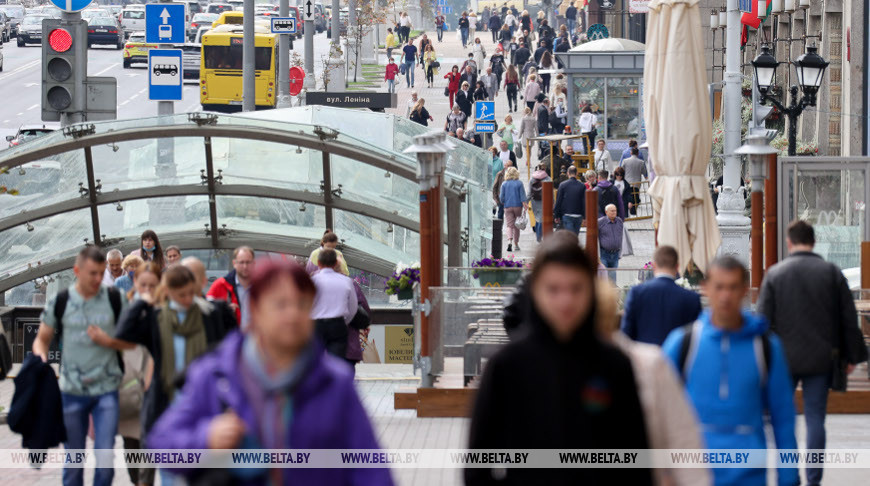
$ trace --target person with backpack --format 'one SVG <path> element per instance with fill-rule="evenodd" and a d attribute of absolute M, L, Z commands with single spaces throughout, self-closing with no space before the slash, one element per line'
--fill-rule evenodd
<path fill-rule="evenodd" d="M 704 288 L 710 306 L 693 324 L 675 329 L 664 342 L 663 350 L 682 376 L 688 394 L 698 413 L 706 445 L 710 449 L 767 450 L 765 427 L 768 413 L 777 449 L 797 449 L 795 434 L 795 410 L 792 381 L 782 344 L 777 336 L 770 332 L 765 318 L 741 307 L 749 293 L 749 274 L 745 266 L 733 256 L 724 256 L 716 259 L 708 266 Z M 767 484 L 767 471 L 763 468 L 723 468 L 713 468 L 714 482 L 719 485 L 761 486 Z M 779 466 L 777 472 L 779 485 L 799 485 L 797 465 Z"/>
<path fill-rule="evenodd" d="M 560 225 L 564 229 L 578 235 L 586 212 L 585 197 L 587 187 L 577 179 L 577 167 L 572 165 L 568 167 L 567 172 L 568 179 L 560 183 L 557 192 L 557 197 L 554 207 L 554 222 Z"/>
<path fill-rule="evenodd" d="M 598 173 L 598 180 L 594 190 L 599 192 L 598 203 L 599 217 L 605 216 L 605 208 L 609 205 L 614 205 L 617 209 L 618 218 L 625 219 L 625 209 L 622 203 L 622 197 L 618 190 L 608 178 L 609 172 L 601 169 Z"/>
<path fill-rule="evenodd" d="M 542 206 L 543 182 L 552 181 L 544 169 L 544 164 L 539 164 L 531 175 L 529 182 L 529 195 L 528 200 L 531 205 L 532 210 L 535 220 L 535 227 L 536 239 L 539 244 L 542 240 L 542 218 L 543 220 Z"/>
<path fill-rule="evenodd" d="M 76 282 L 49 300 L 41 316 L 41 323 L 32 348 L 33 354 L 48 362 L 49 347 L 57 332 L 61 350 L 60 387 L 66 436 L 65 449 L 85 449 L 89 418 L 93 418 L 94 450 L 113 450 L 119 422 L 119 388 L 123 374 L 123 364 L 120 353 L 89 338 L 96 331 L 114 334 L 119 316 L 127 301 L 118 289 L 102 285 L 106 264 L 106 256 L 98 246 L 87 246 L 78 253 L 73 269 L 76 276 Z M 98 486 L 111 486 L 114 476 L 111 455 L 98 454 L 93 485 Z M 64 485 L 82 485 L 84 469 L 77 467 L 65 467 L 62 476 Z"/>

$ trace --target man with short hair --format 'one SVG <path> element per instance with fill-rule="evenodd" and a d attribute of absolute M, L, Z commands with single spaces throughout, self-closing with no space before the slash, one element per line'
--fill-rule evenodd
<path fill-rule="evenodd" d="M 173 245 L 168 247 L 167 247 L 164 253 L 167 264 L 167 267 L 177 263 L 181 260 L 182 256 L 181 249 L 177 246 Z"/>
<path fill-rule="evenodd" d="M 536 111 L 537 126 L 538 134 L 541 136 L 547 135 L 550 130 L 549 120 L 550 116 L 550 106 L 548 98 L 544 98 L 541 102 L 537 104 Z"/>
<path fill-rule="evenodd" d="M 675 280 L 679 274 L 678 252 L 673 246 L 661 245 L 654 251 L 653 266 L 654 277 L 642 284 L 632 287 L 626 298 L 621 326 L 621 331 L 633 340 L 661 346 L 671 331 L 676 328 L 695 321 L 701 311 L 701 303 L 699 294 L 676 285 Z"/>
<path fill-rule="evenodd" d="M 613 204 L 609 204 L 605 206 L 605 215 L 598 219 L 600 261 L 607 268 L 618 268 L 619 260 L 621 256 L 623 237 L 623 220 L 617 216 L 617 207 Z M 610 270 L 608 274 L 612 282 L 616 281 L 616 273 Z"/>
<path fill-rule="evenodd" d="M 208 281 L 206 268 L 202 261 L 195 257 L 187 257 L 181 260 L 181 264 L 191 270 L 196 280 L 197 289 L 200 289 L 200 294 L 204 297 L 206 294 L 209 286 Z"/>
<path fill-rule="evenodd" d="M 461 89 L 465 82 L 469 83 L 468 84 L 468 89 L 476 87 L 476 85 L 478 78 L 477 70 L 478 68 L 476 64 L 473 59 L 470 59 L 464 69 L 464 72 L 460 76 L 460 83 Z M 466 114 L 470 116 L 467 112 Z"/>
<path fill-rule="evenodd" d="M 629 213 L 633 215 L 637 214 L 637 207 L 640 200 L 639 196 L 640 184 L 644 178 L 648 177 L 646 163 L 638 157 L 639 151 L 637 147 L 631 147 L 630 152 L 631 156 L 623 160 L 621 163 L 625 171 L 624 180 L 629 185 L 625 189 L 631 191 L 628 206 Z"/>
<path fill-rule="evenodd" d="M 605 210 L 608 205 L 613 205 L 617 210 L 617 215 L 621 218 L 625 219 L 624 209 L 619 191 L 608 178 L 608 171 L 602 170 L 598 172 L 598 179 L 594 190 L 599 193 L 598 207 L 599 213 L 599 217 L 605 216 Z"/>
<path fill-rule="evenodd" d="M 573 145 L 569 142 L 565 147 L 563 155 L 557 162 L 559 165 L 560 171 L 562 167 L 567 168 L 574 165 L 573 155 L 574 151 Z"/>
<path fill-rule="evenodd" d="M 117 249 L 112 249 L 106 254 L 107 267 L 103 275 L 102 284 L 108 286 L 114 286 L 115 281 L 119 278 L 124 275 L 124 272 L 122 264 L 123 260 L 123 255 L 121 251 Z"/>
<path fill-rule="evenodd" d="M 508 144 L 505 140 L 501 140 L 499 144 L 499 157 L 503 162 L 510 161 L 515 167 L 517 162 L 516 157 L 513 151 L 508 148 Z"/>
<path fill-rule="evenodd" d="M 41 323 L 32 347 L 33 353 L 47 363 L 50 345 L 57 330 L 61 335 L 60 387 L 66 436 L 65 449 L 85 449 L 89 418 L 93 418 L 94 448 L 98 450 L 113 449 L 119 420 L 119 398 L 118 391 L 123 375 L 120 356 L 115 350 L 97 345 L 90 337 L 95 327 L 101 329 L 110 335 L 114 334 L 118 316 L 127 302 L 119 290 L 102 285 L 106 264 L 106 257 L 98 247 L 88 246 L 79 252 L 74 265 L 75 283 L 49 300 L 41 316 Z M 97 464 L 103 466 L 96 469 L 94 475 L 94 486 L 111 485 L 114 474 L 111 455 L 97 454 Z M 82 485 L 84 469 L 76 466 L 63 469 L 63 485 Z"/>
<path fill-rule="evenodd" d="M 490 101 L 494 100 L 497 93 L 499 87 L 497 76 L 493 72 L 491 67 L 486 67 L 486 73 L 480 76 L 480 81 L 482 81 L 486 90 L 487 95 L 487 99 Z"/>
<path fill-rule="evenodd" d="M 350 278 L 334 271 L 338 264 L 338 257 L 335 251 L 324 247 L 318 254 L 318 264 L 319 270 L 311 277 L 317 289 L 310 317 L 316 321 L 315 333 L 322 341 L 328 352 L 344 360 L 346 356 L 348 325 L 358 311 L 358 301 L 353 283 Z"/>
<path fill-rule="evenodd" d="M 867 352 L 858 323 L 853 297 L 847 281 L 838 266 L 827 262 L 813 250 L 815 242 L 814 229 L 808 222 L 798 220 L 791 223 L 787 229 L 786 240 L 789 256 L 769 269 L 762 283 L 757 303 L 757 311 L 768 319 L 771 331 L 775 332 L 782 341 L 793 381 L 793 388 L 800 382 L 802 388 L 807 435 L 806 449 L 821 450 L 826 448 L 825 423 L 828 390 L 832 388 L 832 372 L 836 373 L 834 355 L 845 361 L 845 376 L 853 371 L 856 364 L 868 360 Z M 806 468 L 807 485 L 820 485 L 823 471 L 822 467 Z M 841 373 L 842 382 L 845 386 L 845 377 Z"/>
<path fill-rule="evenodd" d="M 211 286 L 207 294 L 210 299 L 226 301 L 234 311 L 236 320 L 243 331 L 247 329 L 249 322 L 248 292 L 250 284 L 250 277 L 253 271 L 255 256 L 254 250 L 246 245 L 234 249 L 232 262 L 233 268 L 226 276 L 217 279 Z"/>
<path fill-rule="evenodd" d="M 693 325 L 674 329 L 663 343 L 663 350 L 683 377 L 687 392 L 695 407 L 703 432 L 706 445 L 709 449 L 754 450 L 766 448 L 765 422 L 770 420 L 776 449 L 797 450 L 795 435 L 795 410 L 793 390 L 786 360 L 779 338 L 769 331 L 766 319 L 742 308 L 749 291 L 749 275 L 742 263 L 730 256 L 716 258 L 708 267 L 704 289 L 711 309 L 702 313 Z M 729 468 L 713 468 L 714 482 L 719 485 L 762 486 L 766 484 L 767 471 L 762 468 Z M 799 485 L 798 467 L 789 465 L 778 468 L 777 485 Z"/>
<path fill-rule="evenodd" d="M 405 117 L 408 118 L 410 115 L 411 111 L 419 100 L 418 94 L 419 93 L 415 90 L 410 93 L 410 97 L 406 103 L 406 113 Z"/>
<path fill-rule="evenodd" d="M 586 186 L 577 179 L 577 169 L 574 165 L 567 168 L 568 179 L 558 185 L 557 197 L 554 207 L 554 222 L 558 224 L 561 223 L 563 229 L 579 234 L 586 210 L 585 205 L 585 196 Z"/>
<path fill-rule="evenodd" d="M 621 165 L 623 160 L 628 158 L 632 155 L 631 148 L 638 148 L 638 144 L 635 139 L 631 139 L 628 144 L 630 145 L 622 151 L 619 163 Z M 637 157 L 642 160 L 646 160 L 645 159 L 642 153 L 638 152 Z"/>

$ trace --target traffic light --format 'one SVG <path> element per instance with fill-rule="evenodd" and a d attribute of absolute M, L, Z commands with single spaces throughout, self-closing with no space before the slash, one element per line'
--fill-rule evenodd
<path fill-rule="evenodd" d="M 85 21 L 63 21 L 59 19 L 43 19 L 42 28 L 42 121 L 60 121 L 63 113 L 82 113 L 85 109 L 85 86 L 87 63 L 87 25 Z"/>

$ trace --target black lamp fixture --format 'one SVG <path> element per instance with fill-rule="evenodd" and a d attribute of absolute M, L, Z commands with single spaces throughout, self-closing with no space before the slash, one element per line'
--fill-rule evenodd
<path fill-rule="evenodd" d="M 769 101 L 781 112 L 787 116 L 789 121 L 789 133 L 788 156 L 796 155 L 797 120 L 807 106 L 816 106 L 816 97 L 818 90 L 821 85 L 824 73 L 829 64 L 818 54 L 816 46 L 807 46 L 806 52 L 793 61 L 797 80 L 803 95 L 798 99 L 799 86 L 795 85 L 790 86 L 791 102 L 787 108 L 769 93 L 774 85 L 775 72 L 779 64 L 767 45 L 762 45 L 760 54 L 752 62 L 755 73 L 756 86 L 761 96 L 761 105 Z"/>

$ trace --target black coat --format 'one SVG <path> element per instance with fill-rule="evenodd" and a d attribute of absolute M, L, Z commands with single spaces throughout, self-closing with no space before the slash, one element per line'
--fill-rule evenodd
<path fill-rule="evenodd" d="M 757 310 L 769 320 L 771 330 L 781 338 L 792 375 L 822 374 L 830 372 L 832 362 L 831 353 L 836 335 L 840 354 L 849 362 L 855 364 L 868 360 L 868 355 L 858 323 L 855 305 L 847 281 L 837 266 L 827 262 L 818 254 L 810 252 L 796 252 L 768 270 L 763 281 L 757 303 Z"/>
<path fill-rule="evenodd" d="M 569 342 L 558 341 L 535 310 L 530 298 L 526 296 L 529 311 L 519 327 L 526 328 L 527 335 L 507 345 L 488 361 L 475 401 L 470 428 L 469 449 L 648 449 L 644 418 L 630 361 L 623 353 L 596 337 L 594 318 L 588 318 Z M 643 469 L 616 469 L 572 468 L 530 469 L 508 468 L 503 481 L 495 481 L 489 468 L 465 469 L 465 484 L 470 486 L 496 484 L 517 485 L 544 484 L 548 485 L 611 484 L 639 485 L 652 484 L 651 471 Z"/>
<path fill-rule="evenodd" d="M 514 64 L 517 66 L 524 66 L 531 56 L 531 52 L 528 47 L 522 47 L 518 48 L 514 55 Z"/>
<path fill-rule="evenodd" d="M 478 78 L 477 74 L 473 73 L 469 75 L 469 73 L 465 72 L 460 75 L 460 89 L 463 82 L 468 82 L 470 91 L 474 89 Z M 478 66 L 478 69 L 483 68 L 480 66 Z"/>
<path fill-rule="evenodd" d="M 10 430 L 22 435 L 22 447 L 33 449 L 47 449 L 56 447 L 67 440 L 64 422 L 61 395 L 57 379 L 52 367 L 33 354 L 29 354 L 24 360 L 21 368 L 14 380 L 15 388 L 8 416 L 8 423 Z"/>
<path fill-rule="evenodd" d="M 430 116 L 429 112 L 424 108 L 426 107 L 421 107 L 420 112 L 412 111 L 410 114 L 410 118 L 411 120 L 424 126 L 428 126 L 428 123 Z"/>
<path fill-rule="evenodd" d="M 538 133 L 549 133 L 549 109 L 544 106 L 545 105 L 540 104 L 536 109 L 537 125 Z"/>
<path fill-rule="evenodd" d="M 461 111 L 466 114 L 467 118 L 471 116 L 472 108 L 472 92 L 468 90 L 467 94 L 461 90 L 456 93 L 455 103 L 459 105 Z"/>
<path fill-rule="evenodd" d="M 474 90 L 473 97 L 474 101 L 484 101 L 488 99 L 488 93 L 484 86 L 482 86 Z"/>
<path fill-rule="evenodd" d="M 115 337 L 121 340 L 143 345 L 151 354 L 154 361 L 154 374 L 150 386 L 145 395 L 141 418 L 144 431 L 148 432 L 159 417 L 170 405 L 169 396 L 165 391 L 160 374 L 162 354 L 158 317 L 161 310 L 142 300 L 137 300 L 126 309 L 119 319 Z M 203 322 L 209 351 L 218 345 L 228 333 L 237 328 L 235 316 L 230 307 L 221 302 L 203 301 L 207 311 L 203 313 Z M 181 388 L 179 380 L 174 384 L 177 389 Z"/>

